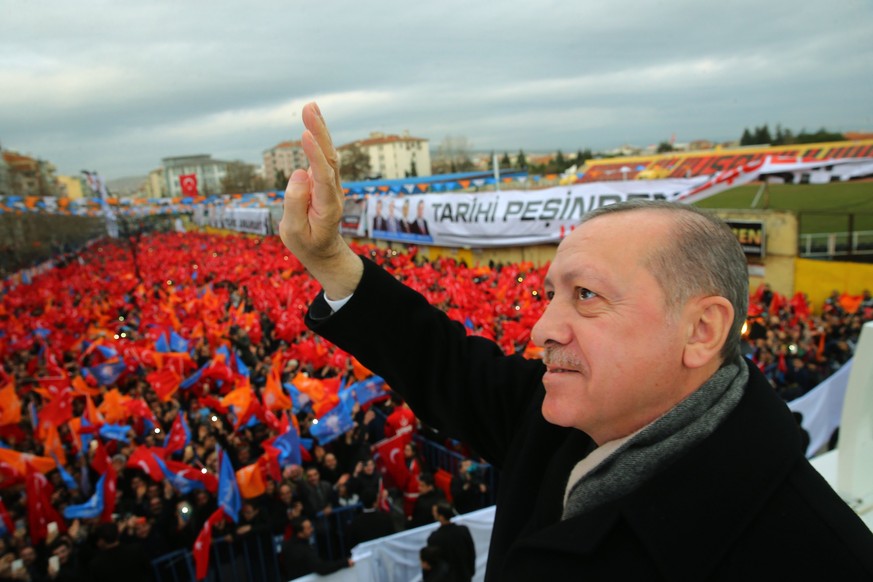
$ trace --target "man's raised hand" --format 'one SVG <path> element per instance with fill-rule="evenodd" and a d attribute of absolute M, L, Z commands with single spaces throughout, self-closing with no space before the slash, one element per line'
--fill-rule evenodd
<path fill-rule="evenodd" d="M 302 144 L 310 166 L 308 171 L 297 169 L 292 173 L 285 192 L 284 211 L 280 227 L 280 237 L 286 246 L 321 284 L 330 299 L 340 299 L 353 293 L 362 275 L 363 264 L 341 237 L 339 230 L 343 209 L 343 194 L 339 171 L 339 157 L 318 106 L 314 103 L 309 103 L 303 108 L 302 117 L 306 128 L 302 136 Z"/>

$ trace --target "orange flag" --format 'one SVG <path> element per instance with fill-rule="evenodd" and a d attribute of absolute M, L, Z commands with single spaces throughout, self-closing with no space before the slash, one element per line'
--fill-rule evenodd
<path fill-rule="evenodd" d="M 115 424 L 122 422 L 128 418 L 127 411 L 123 403 L 131 398 L 122 395 L 116 387 L 104 394 L 104 399 L 98 409 L 103 415 L 106 422 Z"/>
<path fill-rule="evenodd" d="M 44 452 L 48 455 L 54 454 L 62 465 L 66 465 L 67 461 L 65 452 L 56 426 L 49 424 L 46 428 L 44 434 L 44 439 L 43 443 L 44 447 Z"/>
<path fill-rule="evenodd" d="M 105 420 L 103 415 L 94 404 L 94 403 L 90 396 L 86 396 L 86 408 L 84 414 L 84 416 L 92 426 L 99 426 L 104 424 Z"/>
<path fill-rule="evenodd" d="M 100 395 L 100 391 L 99 388 L 90 388 L 82 376 L 78 375 L 71 382 L 73 390 L 77 395 L 90 396 L 96 397 Z"/>
<path fill-rule="evenodd" d="M 266 487 L 260 464 L 256 462 L 241 469 L 236 472 L 236 476 L 241 496 L 246 499 L 257 497 L 265 493 Z"/>
<path fill-rule="evenodd" d="M 373 375 L 373 373 L 359 362 L 356 358 L 352 357 L 352 365 L 353 373 L 354 377 L 358 380 L 363 380 Z"/>
<path fill-rule="evenodd" d="M 10 449 L 0 448 L 0 463 L 8 464 L 14 470 L 19 473 L 22 477 L 26 475 L 26 464 L 28 463 L 41 473 L 47 473 L 56 467 L 55 461 L 51 457 L 37 456 L 29 454 L 17 452 Z"/>
<path fill-rule="evenodd" d="M 248 408 L 251 400 L 253 397 L 253 393 L 250 384 L 247 382 L 242 382 L 239 386 L 226 394 L 220 401 L 221 405 L 226 407 L 233 406 L 237 408 L 240 413 Z"/>
<path fill-rule="evenodd" d="M 265 388 L 263 394 L 263 403 L 268 410 L 282 410 L 292 408 L 292 402 L 290 398 L 284 391 L 281 385 L 279 373 L 275 366 L 270 371 L 268 375 Z"/>
<path fill-rule="evenodd" d="M 0 389 L 0 426 L 19 423 L 21 420 L 21 401 L 16 393 L 14 380 L 11 380 L 4 388 Z"/>
<path fill-rule="evenodd" d="M 309 378 L 306 374 L 299 372 L 292 381 L 292 382 L 298 390 L 308 395 L 313 402 L 316 403 L 325 398 L 325 389 L 322 381 L 317 379 Z"/>

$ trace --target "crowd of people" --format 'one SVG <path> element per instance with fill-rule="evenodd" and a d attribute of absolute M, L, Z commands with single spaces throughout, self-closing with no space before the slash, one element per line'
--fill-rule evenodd
<path fill-rule="evenodd" d="M 59 257 L 55 268 L 25 284 L 0 287 L 0 493 L 0 580 L 115 580 L 119 571 L 132 580 L 152 578 L 149 562 L 177 549 L 194 549 L 206 528 L 213 541 L 259 544 L 264 535 L 282 537 L 282 573 L 290 579 L 309 572 L 327 573 L 352 564 L 347 556 L 329 559 L 323 550 L 330 532 L 320 531 L 318 517 L 345 506 L 363 506 L 345 533 L 352 545 L 411 527 L 447 520 L 452 511 L 466 512 L 482 507 L 485 489 L 475 453 L 423 426 L 388 388 L 366 401 L 341 399 L 342 389 L 374 378 L 357 360 L 307 331 L 302 318 L 319 287 L 275 237 L 260 238 L 188 232 L 98 242 L 79 253 Z M 475 334 L 493 338 L 506 352 L 538 357 L 529 333 L 546 304 L 541 295 L 546 268 L 523 264 L 470 267 L 453 259 L 425 260 L 416 252 L 356 245 L 355 250 L 378 263 Z M 764 285 L 753 295 L 745 350 L 786 401 L 806 392 L 850 358 L 863 322 L 873 319 L 873 299 L 832 296 L 817 315 L 801 293 L 789 300 Z M 410 430 L 466 455 L 447 489 L 436 484 L 434 472 L 411 440 L 404 445 L 404 465 L 413 485 L 383 472 L 372 445 Z M 237 515 L 220 514 L 219 482 L 224 457 L 232 466 L 243 498 Z M 447 557 L 433 541 L 420 555 L 431 579 L 436 579 Z M 334 434 L 324 432 L 330 413 L 346 406 L 350 423 Z M 303 447 L 279 450 L 276 440 L 293 431 Z M 102 503 L 96 515 L 85 506 Z"/>

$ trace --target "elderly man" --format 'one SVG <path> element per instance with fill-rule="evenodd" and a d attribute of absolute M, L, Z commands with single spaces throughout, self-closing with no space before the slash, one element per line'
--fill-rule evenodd
<path fill-rule="evenodd" d="M 737 241 L 721 221 L 687 206 L 667 203 L 623 203 L 594 211 L 560 244 L 544 285 L 549 304 L 531 336 L 545 350 L 542 362 L 504 355 L 492 341 L 466 335 L 464 328 L 372 263 L 355 255 L 338 235 L 343 200 L 336 153 L 317 105 L 305 106 L 303 146 L 310 163 L 309 173 L 298 169 L 289 180 L 280 230 L 283 241 L 324 288 L 309 310 L 306 324 L 356 357 L 402 394 L 421 421 L 465 442 L 502 471 L 486 576 L 486 580 L 574 579 L 679 580 L 798 578 L 870 579 L 873 574 L 873 534 L 806 461 L 794 419 L 758 371 L 739 356 L 740 334 L 748 299 L 747 265 Z"/>

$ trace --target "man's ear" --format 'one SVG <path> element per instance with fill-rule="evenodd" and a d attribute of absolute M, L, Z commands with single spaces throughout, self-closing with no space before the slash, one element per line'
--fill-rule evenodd
<path fill-rule="evenodd" d="M 689 368 L 699 368 L 721 358 L 721 351 L 727 339 L 734 317 L 734 309 L 732 305 L 726 298 L 718 296 L 709 296 L 692 300 L 691 304 L 687 306 L 689 319 L 689 333 L 683 354 L 683 364 Z"/>

